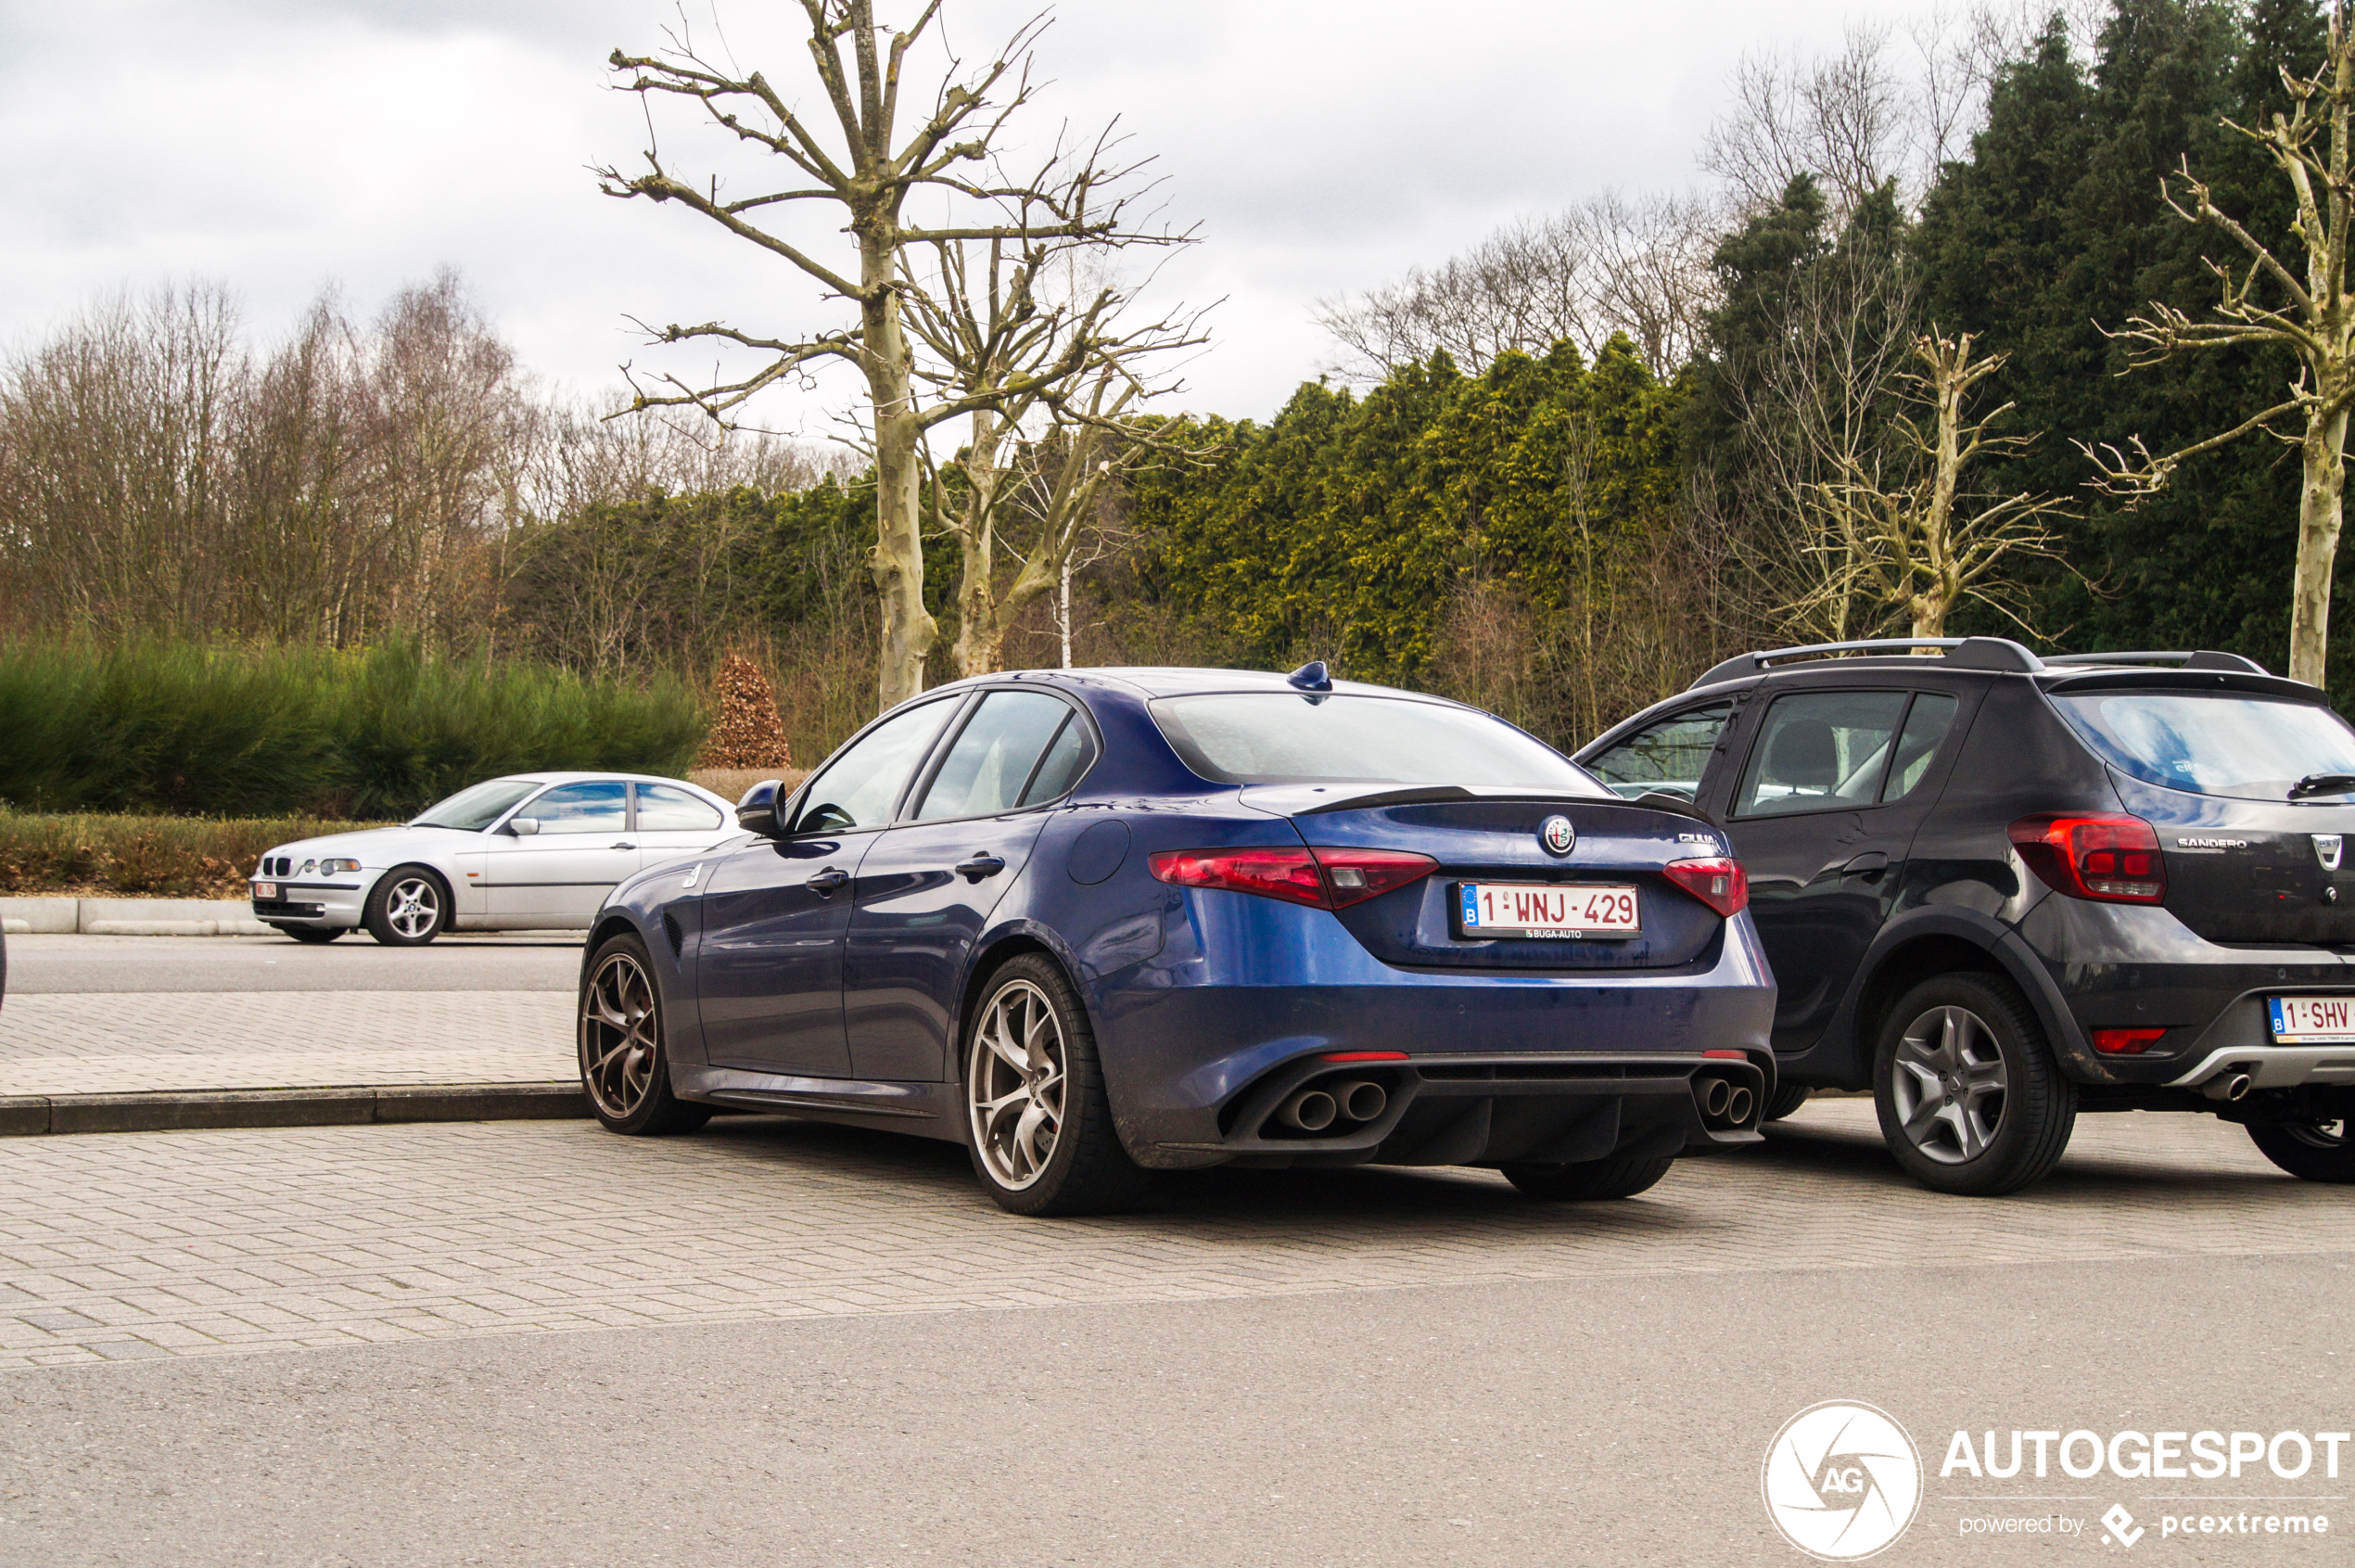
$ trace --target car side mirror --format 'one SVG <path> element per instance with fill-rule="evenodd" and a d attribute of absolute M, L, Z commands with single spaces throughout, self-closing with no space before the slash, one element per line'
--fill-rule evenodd
<path fill-rule="evenodd" d="M 755 783 L 740 798 L 735 810 L 736 821 L 740 827 L 768 838 L 780 839 L 786 835 L 783 809 L 789 800 L 781 780 L 772 779 Z"/>
<path fill-rule="evenodd" d="M 537 819 L 526 817 L 511 818 L 506 826 L 505 831 L 512 835 L 520 836 L 536 835 L 540 830 L 540 823 Z"/>

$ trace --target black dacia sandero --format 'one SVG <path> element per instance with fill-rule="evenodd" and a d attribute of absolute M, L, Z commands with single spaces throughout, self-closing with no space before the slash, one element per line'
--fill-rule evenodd
<path fill-rule="evenodd" d="M 2315 689 L 2229 653 L 2111 654 L 2043 658 L 2007 639 L 1852 643 L 1746 655 L 1710 669 L 1687 692 L 1621 723 L 1576 759 L 1624 796 L 1661 792 L 1689 800 L 1724 827 L 1750 877 L 1750 909 L 1779 986 L 1773 1032 L 1780 1085 L 1768 1116 L 1789 1115 L 1814 1088 L 1871 1089 L 1893 1155 L 1924 1185 L 1958 1193 L 2003 1193 L 2039 1179 L 2058 1162 L 2081 1110 L 2203 1110 L 2240 1123 L 2275 1165 L 2308 1180 L 2355 1182 L 2355 733 Z"/>

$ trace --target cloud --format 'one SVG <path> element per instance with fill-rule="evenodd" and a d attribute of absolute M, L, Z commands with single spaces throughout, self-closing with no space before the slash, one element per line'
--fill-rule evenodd
<path fill-rule="evenodd" d="M 647 132 L 636 103 L 608 90 L 609 49 L 652 50 L 678 8 L 627 0 L 183 0 L 176 4 L 86 0 L 73 6 L 14 5 L 2 13 L 13 47 L 0 68 L 0 198 L 11 219 L 0 236 L 0 332 L 22 341 L 103 291 L 204 277 L 231 284 L 265 331 L 284 324 L 329 280 L 363 307 L 444 263 L 460 268 L 531 366 L 582 390 L 613 383 L 622 359 L 652 363 L 625 319 L 731 319 L 785 333 L 840 317 L 799 274 L 679 211 L 600 198 L 587 165 L 634 160 Z M 1193 406 L 1264 417 L 1320 364 L 1326 346 L 1308 316 L 1318 297 L 1369 287 L 1461 249 L 1516 214 L 1551 210 L 1601 189 L 1695 185 L 1694 153 L 1743 49 L 1834 44 L 1844 8 L 1815 0 L 1764 10 L 1731 0 L 1437 6 L 1381 1 L 1090 0 L 1065 6 L 1037 49 L 1044 92 L 1014 150 L 1118 119 L 1136 151 L 1153 154 L 1163 211 L 1204 236 L 1155 279 L 1157 294 L 1222 303 L 1190 378 Z M 732 3 L 687 8 L 696 34 L 785 84 L 808 77 L 794 5 Z M 945 40 L 971 57 L 987 55 L 1033 11 L 1028 0 L 948 0 Z M 656 123 L 667 151 L 704 150 L 681 112 Z M 787 397 L 768 412 L 777 424 L 815 429 L 819 409 Z M 840 243 L 813 214 L 813 243 Z"/>

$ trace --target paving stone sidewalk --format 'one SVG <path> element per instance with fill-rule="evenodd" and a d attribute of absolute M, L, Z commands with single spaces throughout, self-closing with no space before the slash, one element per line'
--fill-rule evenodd
<path fill-rule="evenodd" d="M 686 1139 L 621 1140 L 583 1122 L 416 1125 L 9 1140 L 0 1150 L 0 1369 L 471 1335 L 821 1316 L 1334 1292 L 1533 1279 L 1934 1266 L 1999 1269 L 2030 1263 L 2194 1256 L 2336 1255 L 2326 1268 L 2355 1268 L 2355 1210 L 2345 1191 L 2294 1181 L 2263 1161 L 2238 1128 L 2195 1115 L 2089 1115 L 2057 1174 L 2030 1192 L 1992 1202 L 1936 1197 L 1903 1179 L 1879 1148 L 1867 1103 L 1812 1103 L 1764 1149 L 1680 1163 L 1661 1187 L 1624 1204 L 1529 1204 L 1491 1173 L 1468 1170 L 1213 1173 L 1172 1182 L 1147 1214 L 1082 1220 L 1027 1220 L 1000 1212 L 975 1189 L 958 1147 L 777 1118 L 726 1118 Z M 1991 1304 L 2005 1288 L 1997 1271 L 1986 1276 Z"/>
<path fill-rule="evenodd" d="M 561 1081 L 575 1077 L 570 994 L 541 990 L 452 991 L 271 991 L 264 992 L 12 994 L 0 1010 L 0 1097 L 195 1090 Z"/>

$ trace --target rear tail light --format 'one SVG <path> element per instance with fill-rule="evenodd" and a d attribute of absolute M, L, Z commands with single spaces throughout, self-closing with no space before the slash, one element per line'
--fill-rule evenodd
<path fill-rule="evenodd" d="M 2093 1042 L 2096 1052 L 2107 1054 L 2142 1054 L 2168 1032 L 2165 1027 L 2137 1027 L 2133 1028 L 2100 1028 L 2093 1031 Z"/>
<path fill-rule="evenodd" d="M 2167 890 L 2166 865 L 2155 828 L 2139 817 L 2122 814 L 2037 816 L 2011 823 L 2008 836 L 2029 868 L 2056 891 L 2087 900 L 2143 904 L 2163 904 Z"/>
<path fill-rule="evenodd" d="M 1168 884 L 1251 893 L 1316 908 L 1341 910 L 1420 880 L 1438 869 L 1432 857 L 1399 851 L 1320 847 L 1313 849 L 1267 848 L 1160 852 L 1149 859 L 1152 875 Z"/>
<path fill-rule="evenodd" d="M 1748 899 L 1747 873 L 1739 861 L 1726 857 L 1674 860 L 1661 868 L 1670 880 L 1727 919 L 1746 907 Z"/>

